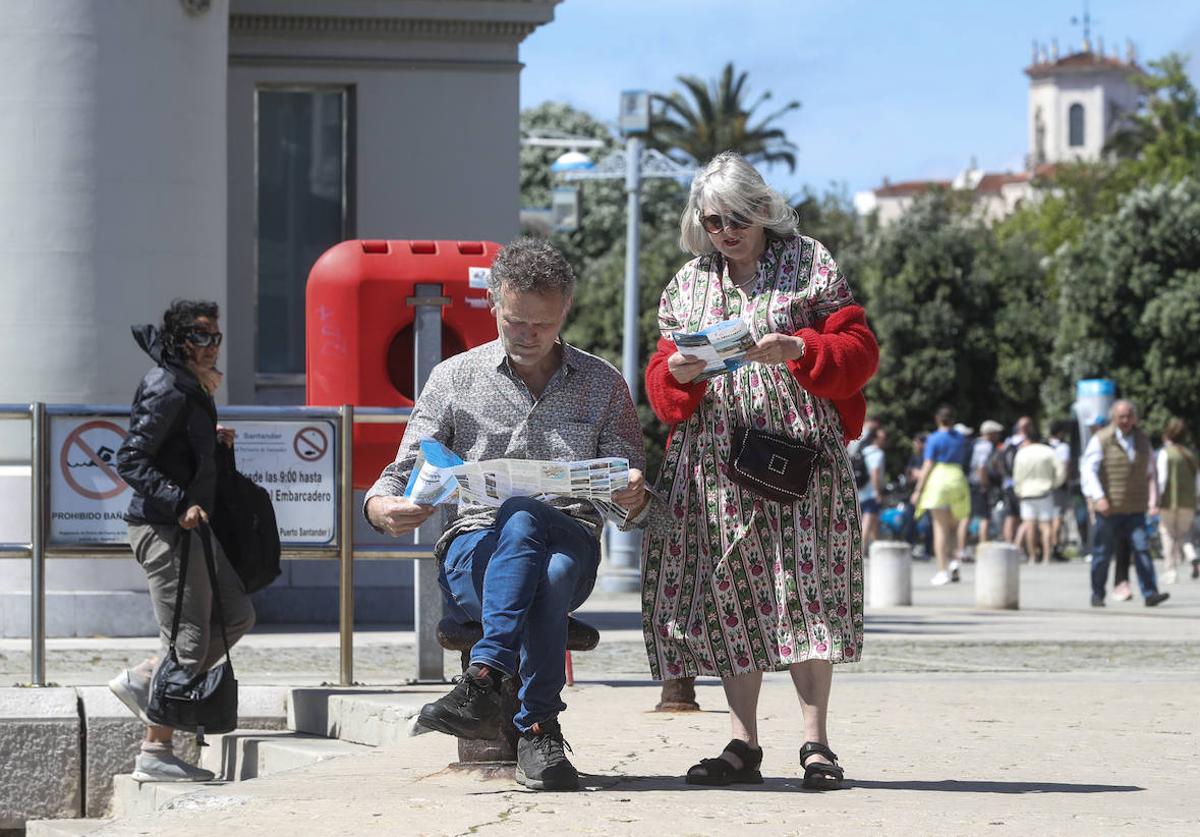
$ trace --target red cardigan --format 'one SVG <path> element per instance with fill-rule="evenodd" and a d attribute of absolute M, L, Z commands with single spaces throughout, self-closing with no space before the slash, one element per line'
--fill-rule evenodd
<path fill-rule="evenodd" d="M 866 321 L 865 311 L 861 306 L 853 305 L 838 310 L 811 328 L 800 329 L 795 335 L 803 339 L 805 348 L 802 358 L 786 363 L 801 386 L 814 396 L 830 399 L 841 416 L 845 442 L 860 436 L 866 413 L 866 401 L 861 390 L 877 370 L 879 356 L 878 344 Z M 647 396 L 653 410 L 662 421 L 672 427 L 684 421 L 697 409 L 707 389 L 707 381 L 681 385 L 669 371 L 667 360 L 676 350 L 674 342 L 661 337 L 654 355 L 650 358 L 645 375 Z"/>

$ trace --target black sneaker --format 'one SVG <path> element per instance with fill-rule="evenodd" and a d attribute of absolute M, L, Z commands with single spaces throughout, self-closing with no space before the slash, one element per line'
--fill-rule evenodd
<path fill-rule="evenodd" d="M 1105 607 L 1104 598 L 1099 596 L 1093 595 L 1091 598 L 1091 607 Z"/>
<path fill-rule="evenodd" d="M 452 691 L 436 701 L 423 706 L 418 717 L 418 723 L 426 728 L 469 739 L 493 739 L 499 734 L 501 702 L 498 672 L 473 664 L 460 676 L 454 679 L 456 685 Z"/>
<path fill-rule="evenodd" d="M 1153 607 L 1168 599 L 1170 594 L 1166 592 L 1156 592 L 1146 597 L 1145 602 L 1145 606 L 1149 607 Z"/>
<path fill-rule="evenodd" d="M 516 779 L 521 784 L 534 790 L 578 790 L 579 780 L 577 771 L 567 758 L 563 749 L 570 750 L 570 745 L 565 742 L 557 720 L 536 723 L 531 730 L 524 732 L 518 742 Z"/>

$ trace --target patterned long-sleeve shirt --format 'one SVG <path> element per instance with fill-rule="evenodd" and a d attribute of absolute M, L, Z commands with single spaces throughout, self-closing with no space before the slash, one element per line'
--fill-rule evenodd
<path fill-rule="evenodd" d="M 511 367 L 500 340 L 496 340 L 438 363 L 415 403 L 394 462 L 387 466 L 365 497 L 364 504 L 375 496 L 400 496 L 405 489 L 422 439 L 434 438 L 468 461 L 508 458 L 570 461 L 606 457 L 626 458 L 631 468 L 645 469 L 641 428 L 630 394 L 619 372 L 610 363 L 561 341 L 562 363 L 537 400 Z M 434 548 L 440 560 L 451 540 L 461 533 L 492 527 L 498 510 L 494 507 L 463 501 Z M 550 504 L 575 518 L 599 537 L 603 517 L 589 500 L 565 497 L 548 500 Z"/>

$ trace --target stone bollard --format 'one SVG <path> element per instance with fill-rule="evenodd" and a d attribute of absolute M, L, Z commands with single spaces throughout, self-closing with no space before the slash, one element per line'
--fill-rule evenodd
<path fill-rule="evenodd" d="M 891 541 L 877 541 L 871 544 L 869 558 L 870 606 L 877 607 L 908 606 L 912 605 L 912 558 L 911 547 L 907 542 Z"/>
<path fill-rule="evenodd" d="M 997 541 L 989 541 L 980 545 L 976 551 L 975 578 L 975 595 L 976 607 L 986 609 L 1019 609 L 1019 572 L 1021 552 L 1015 545 Z"/>
<path fill-rule="evenodd" d="M 661 712 L 678 712 L 699 711 L 700 708 L 696 700 L 695 689 L 695 677 L 684 677 L 664 681 L 661 689 L 660 700 L 654 711 Z"/>

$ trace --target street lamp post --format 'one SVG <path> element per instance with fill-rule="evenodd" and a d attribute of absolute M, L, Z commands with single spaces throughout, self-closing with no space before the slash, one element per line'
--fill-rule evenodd
<path fill-rule="evenodd" d="M 562 176 L 568 180 L 624 178 L 627 192 L 627 245 L 624 297 L 622 373 L 635 404 L 638 397 L 639 366 L 638 347 L 640 220 L 641 186 L 643 177 L 668 177 L 683 181 L 692 179 L 692 170 L 680 165 L 656 150 L 644 150 L 641 135 L 649 129 L 649 95 L 642 90 L 621 93 L 620 126 L 626 137 L 625 151 L 612 153 L 592 169 L 566 172 Z M 608 568 L 599 580 L 602 589 L 612 592 L 632 592 L 640 589 L 640 530 L 624 532 L 612 527 L 609 534 Z"/>

